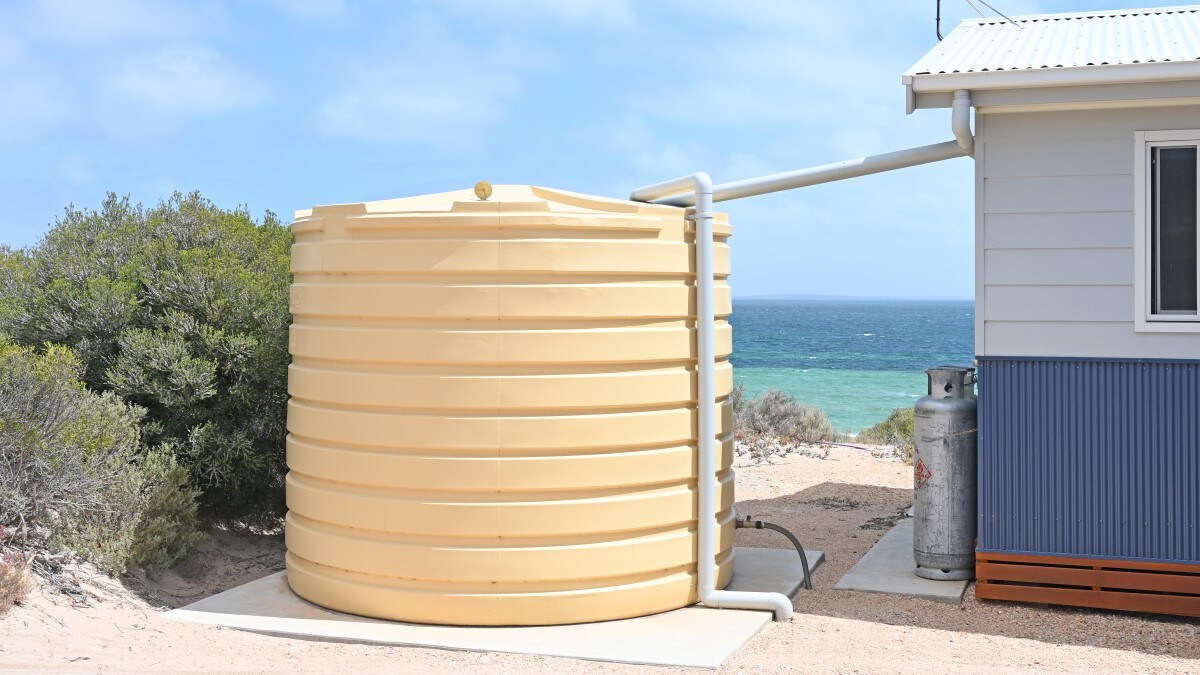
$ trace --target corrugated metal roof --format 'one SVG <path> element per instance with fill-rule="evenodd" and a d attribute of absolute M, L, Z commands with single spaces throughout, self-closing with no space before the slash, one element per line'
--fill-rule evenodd
<path fill-rule="evenodd" d="M 1112 65 L 1200 60 L 1200 5 L 1189 6 L 1013 17 L 1013 24 L 1002 18 L 965 20 L 905 74 L 914 78 L 934 74 L 1070 68 L 1101 68 Z"/>

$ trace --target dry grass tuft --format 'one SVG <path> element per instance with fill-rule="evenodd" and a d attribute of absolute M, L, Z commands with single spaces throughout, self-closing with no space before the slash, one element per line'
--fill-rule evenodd
<path fill-rule="evenodd" d="M 0 615 L 4 614 L 11 606 L 18 604 L 28 595 L 32 586 L 30 576 L 31 560 L 19 551 L 8 551 L 0 555 Z"/>

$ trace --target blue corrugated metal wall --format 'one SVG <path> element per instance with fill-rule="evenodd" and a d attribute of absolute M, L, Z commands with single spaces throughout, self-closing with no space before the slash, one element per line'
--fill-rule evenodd
<path fill-rule="evenodd" d="M 979 551 L 1061 555 L 1192 563 L 1200 562 L 1200 362 L 1183 362 L 979 357 Z"/>

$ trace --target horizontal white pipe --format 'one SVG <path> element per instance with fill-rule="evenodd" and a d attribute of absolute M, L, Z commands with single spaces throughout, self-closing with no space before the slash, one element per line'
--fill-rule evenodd
<path fill-rule="evenodd" d="M 804 169 L 720 184 L 713 187 L 713 201 L 717 202 L 776 192 L 894 170 L 968 155 L 956 140 L 845 161 Z M 693 193 L 663 198 L 654 198 L 655 203 L 678 206 L 690 206 L 696 203 Z"/>
<path fill-rule="evenodd" d="M 706 606 L 719 608 L 763 610 L 768 609 L 773 611 L 775 620 L 786 620 L 791 618 L 794 612 L 791 600 L 781 593 L 769 592 L 757 592 L 713 590 L 704 602 Z"/>
<path fill-rule="evenodd" d="M 712 182 L 707 173 L 700 172 L 635 189 L 630 196 L 631 201 L 649 202 L 664 197 L 677 194 L 693 189 L 697 191 L 711 191 Z"/>

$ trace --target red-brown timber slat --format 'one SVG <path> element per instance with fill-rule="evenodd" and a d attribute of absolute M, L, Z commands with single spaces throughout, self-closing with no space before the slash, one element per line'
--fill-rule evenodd
<path fill-rule="evenodd" d="M 1164 572 L 1178 572 L 1186 574 L 1200 574 L 1200 564 L 1162 563 L 1132 560 L 1116 560 L 1096 558 L 1066 557 L 1043 555 L 1017 554 L 986 552 L 978 552 L 976 560 L 1003 563 L 1025 563 L 1054 566 L 1101 567 L 1108 569 L 1144 570 Z"/>
<path fill-rule="evenodd" d="M 976 556 L 976 597 L 983 599 L 1053 604 L 1200 617 L 1200 565 L 1173 564 L 1084 558 L 1067 558 L 1010 554 L 981 553 Z"/>
<path fill-rule="evenodd" d="M 978 563 L 977 568 L 977 578 L 992 581 L 1005 581 L 1072 586 L 1089 586 L 1098 589 L 1116 589 L 1200 595 L 1200 576 L 1190 576 L 1167 573 L 1130 572 L 1104 569 L 1066 568 L 1043 567 L 1034 565 L 1009 565 L 990 563 Z"/>

